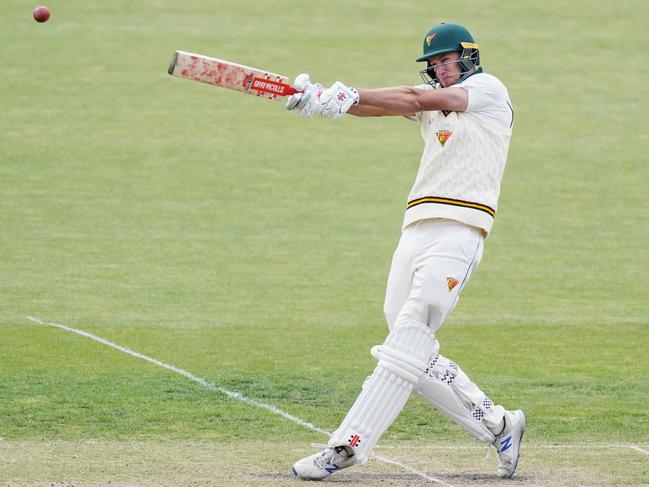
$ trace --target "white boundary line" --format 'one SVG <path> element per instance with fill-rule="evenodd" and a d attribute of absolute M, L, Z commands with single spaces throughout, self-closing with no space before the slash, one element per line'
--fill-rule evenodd
<path fill-rule="evenodd" d="M 65 325 L 46 321 L 32 316 L 25 317 L 35 323 L 59 328 L 85 337 L 124 353 L 143 360 L 176 373 L 208 389 L 225 395 L 231 398 L 268 411 L 315 432 L 331 436 L 330 433 L 312 424 L 271 405 L 245 397 L 241 393 L 229 390 L 211 383 L 184 370 L 112 342 L 80 329 L 73 328 Z M 409 472 L 417 475 L 429 481 L 448 487 L 454 487 L 439 479 L 430 476 L 398 461 L 377 454 L 373 456 L 381 462 L 396 465 Z"/>

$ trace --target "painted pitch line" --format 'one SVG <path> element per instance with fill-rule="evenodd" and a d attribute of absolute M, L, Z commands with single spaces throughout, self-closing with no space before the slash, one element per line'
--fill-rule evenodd
<path fill-rule="evenodd" d="M 568 449 L 577 449 L 581 448 L 588 449 L 605 449 L 628 448 L 638 448 L 634 445 L 626 444 L 576 444 L 554 445 L 531 444 L 528 442 L 525 443 L 526 448 L 559 449 L 565 448 Z M 377 445 L 377 448 L 390 449 L 446 449 L 450 450 L 473 449 L 482 449 L 486 447 L 486 443 L 485 445 L 419 445 Z"/>
<path fill-rule="evenodd" d="M 629 445 L 629 447 L 633 449 L 634 450 L 646 455 L 649 455 L 649 451 L 636 446 Z"/>
<path fill-rule="evenodd" d="M 181 375 L 195 382 L 208 389 L 225 395 L 233 399 L 238 400 L 253 406 L 268 410 L 272 413 L 283 417 L 310 430 L 324 434 L 330 435 L 330 433 L 314 425 L 273 406 L 244 396 L 240 393 L 235 391 L 231 391 L 219 386 L 215 385 L 184 370 L 178 368 L 174 366 L 119 345 L 97 336 L 83 330 L 72 328 L 61 324 L 46 322 L 40 319 L 29 316 L 26 318 L 38 324 L 52 326 L 86 337 L 122 352 L 151 363 Z"/>
<path fill-rule="evenodd" d="M 526 449 L 631 449 L 645 455 L 649 455 L 649 451 L 632 444 L 601 444 L 597 445 L 585 444 L 551 445 L 537 445 L 526 443 L 525 446 Z M 418 450 L 426 449 L 431 450 L 456 450 L 483 449 L 487 446 L 477 445 L 423 445 L 419 446 L 409 445 L 377 445 L 376 449 L 411 450 L 409 449 Z"/>
<path fill-rule="evenodd" d="M 211 383 L 184 370 L 110 341 L 83 330 L 74 328 L 61 324 L 46 321 L 27 315 L 27 319 L 38 324 L 50 326 L 83 336 L 124 353 L 143 360 L 176 373 L 210 390 L 221 393 L 228 397 L 271 412 L 308 429 L 328 436 L 332 434 L 287 412 L 268 404 L 247 397 L 238 392 L 229 390 Z M 417 475 L 429 481 L 448 487 L 454 487 L 441 480 L 430 476 L 398 461 L 377 454 L 373 456 L 381 462 L 396 465 L 409 472 Z"/>
<path fill-rule="evenodd" d="M 406 465 L 402 463 L 374 453 L 371 455 L 378 460 L 382 462 L 395 465 L 400 467 L 405 470 L 417 475 L 431 482 L 439 484 L 448 487 L 453 487 L 452 485 L 445 482 L 439 479 L 430 476 L 413 468 Z"/>

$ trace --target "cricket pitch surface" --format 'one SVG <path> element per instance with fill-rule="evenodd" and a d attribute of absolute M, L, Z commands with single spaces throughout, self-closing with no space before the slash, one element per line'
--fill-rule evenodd
<path fill-rule="evenodd" d="M 0 442 L 0 486 L 97 486 L 101 485 L 122 486 L 178 486 L 199 485 L 296 486 L 304 483 L 291 475 L 290 468 L 292 462 L 316 450 L 286 443 L 269 442 L 157 441 L 121 441 L 95 440 L 73 441 L 10 441 L 6 439 Z M 337 473 L 324 482 L 349 486 L 409 486 L 442 485 L 457 487 L 481 485 L 580 486 L 649 486 L 649 445 L 552 445 L 524 444 L 518 470 L 512 479 L 500 479 L 495 476 L 496 452 L 485 458 L 486 448 L 475 445 L 439 446 L 387 445 L 376 449 L 376 455 L 407 465 L 412 471 L 372 458 L 366 467 L 353 467 Z"/>

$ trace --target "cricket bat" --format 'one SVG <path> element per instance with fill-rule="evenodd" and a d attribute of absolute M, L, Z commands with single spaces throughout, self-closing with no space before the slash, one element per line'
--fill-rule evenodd
<path fill-rule="evenodd" d="M 170 75 L 182 78 L 205 83 L 273 100 L 298 93 L 288 82 L 288 78 L 285 76 L 220 59 L 182 51 L 176 51 L 171 60 L 168 71 Z"/>

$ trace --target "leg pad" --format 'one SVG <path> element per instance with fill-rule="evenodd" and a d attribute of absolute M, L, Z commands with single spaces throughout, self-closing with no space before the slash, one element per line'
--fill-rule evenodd
<path fill-rule="evenodd" d="M 435 344 L 434 334 L 426 325 L 415 322 L 408 322 L 396 327 L 386 339 L 380 359 L 373 373 L 366 381 L 360 394 L 340 426 L 333 434 L 329 442 L 330 447 L 347 446 L 352 448 L 359 464 L 364 464 L 377 441 L 401 411 L 413 389 L 423 375 L 426 365 L 434 350 Z"/>
<path fill-rule="evenodd" d="M 475 437 L 481 441 L 490 443 L 494 441 L 494 435 L 490 429 L 501 421 L 504 410 L 501 406 L 494 406 L 490 399 L 481 391 L 455 363 L 440 355 L 436 354 L 427 366 L 424 374 L 414 389 L 415 393 L 434 406 L 470 432 Z"/>

